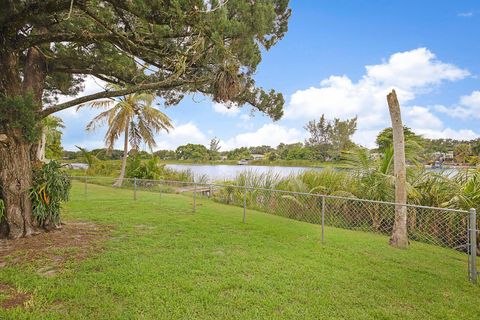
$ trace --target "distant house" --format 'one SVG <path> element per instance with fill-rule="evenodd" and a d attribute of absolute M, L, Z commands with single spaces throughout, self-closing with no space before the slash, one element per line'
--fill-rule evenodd
<path fill-rule="evenodd" d="M 264 159 L 264 155 L 262 154 L 252 154 L 251 157 L 252 160 L 262 160 Z"/>
<path fill-rule="evenodd" d="M 220 161 L 225 161 L 229 158 L 226 156 L 221 156 L 220 159 Z"/>
<path fill-rule="evenodd" d="M 445 161 L 451 162 L 454 161 L 454 152 L 452 151 L 448 151 L 445 155 Z"/>

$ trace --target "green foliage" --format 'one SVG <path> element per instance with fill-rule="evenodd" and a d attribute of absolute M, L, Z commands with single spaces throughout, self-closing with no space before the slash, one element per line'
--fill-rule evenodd
<path fill-rule="evenodd" d="M 337 118 L 332 121 L 327 120 L 323 114 L 318 121 L 314 120 L 310 121 L 306 124 L 305 129 L 309 132 L 310 136 L 306 141 L 306 146 L 313 149 L 313 155 L 316 159 L 324 161 L 328 159 L 339 159 L 342 151 L 349 150 L 356 145 L 351 140 L 351 136 L 356 132 L 357 126 L 357 117 L 343 121 Z"/>
<path fill-rule="evenodd" d="M 248 159 L 251 157 L 251 153 L 248 147 L 240 147 L 227 152 L 227 157 L 229 160 L 233 160 Z"/>
<path fill-rule="evenodd" d="M 269 161 L 273 161 L 277 160 L 278 156 L 278 155 L 275 151 L 271 151 L 265 154 L 265 158 Z"/>
<path fill-rule="evenodd" d="M 472 154 L 472 148 L 470 144 L 465 143 L 461 143 L 461 144 L 456 145 L 454 151 L 455 160 L 459 163 L 465 164 L 469 158 Z"/>
<path fill-rule="evenodd" d="M 98 162 L 94 162 L 93 166 L 88 168 L 86 174 L 92 176 L 113 176 L 118 175 L 118 171 L 119 173 L 121 168 L 121 163 L 114 161 L 96 161 Z"/>
<path fill-rule="evenodd" d="M 109 150 L 105 148 L 101 148 L 97 149 L 92 149 L 93 154 L 96 154 L 96 157 L 100 160 L 118 160 L 122 159 L 123 155 L 123 151 L 115 149 Z"/>
<path fill-rule="evenodd" d="M 211 139 L 209 149 L 209 160 L 217 160 L 220 158 L 220 154 L 219 151 L 221 147 L 220 146 L 220 139 L 216 138 Z"/>
<path fill-rule="evenodd" d="M 393 150 L 390 146 L 381 157 L 372 157 L 367 149 L 357 148 L 343 155 L 350 166 L 350 170 L 324 169 L 320 171 L 308 171 L 283 178 L 269 174 L 258 174 L 254 172 L 246 172 L 238 175 L 235 179 L 223 182 L 227 184 L 214 196 L 217 201 L 237 205 L 243 205 L 244 194 L 242 189 L 232 187 L 245 185 L 258 188 L 282 190 L 299 193 L 309 193 L 394 202 L 395 179 L 393 175 Z M 442 208 L 443 207 L 464 210 L 475 208 L 480 211 L 480 171 L 440 172 L 429 171 L 422 167 L 410 167 L 407 171 L 408 203 Z M 391 230 L 391 222 L 394 218 L 394 212 L 377 203 L 362 204 L 337 199 L 329 208 L 336 213 L 330 219 L 329 224 L 389 234 Z M 254 190 L 247 193 L 247 207 L 299 220 L 316 221 L 320 204 L 307 197 L 299 195 L 283 195 L 269 191 Z M 410 235 L 412 239 L 443 244 L 448 246 L 465 240 L 460 238 L 464 235 L 465 221 L 460 214 L 455 214 L 447 222 L 439 220 L 435 212 L 426 210 L 416 219 L 412 212 L 409 222 L 412 229 Z M 438 223 L 443 223 L 442 228 L 438 228 Z M 457 236 L 449 236 L 444 233 Z"/>
<path fill-rule="evenodd" d="M 63 122 L 60 118 L 53 116 L 49 116 L 43 119 L 43 130 L 45 133 L 46 137 L 45 155 L 45 159 L 61 159 L 63 155 L 63 148 L 61 144 L 62 133 L 61 129 L 65 128 Z"/>
<path fill-rule="evenodd" d="M 163 160 L 171 160 L 176 159 L 176 154 L 174 150 L 159 150 L 155 152 L 154 151 L 154 155 L 158 157 Z"/>
<path fill-rule="evenodd" d="M 7 53 L 19 53 L 21 62 L 27 60 L 25 56 L 31 47 L 42 48 L 48 59 L 43 95 L 45 102 L 55 102 L 59 94 L 74 95 L 81 89 L 85 74 L 92 74 L 111 84 L 150 86 L 147 90 L 157 90 L 156 94 L 164 98 L 167 104 L 177 104 L 187 92 L 201 92 L 220 102 L 231 102 L 241 105 L 248 103 L 277 120 L 282 116 L 284 100 L 282 95 L 272 90 L 265 90 L 256 86 L 253 76 L 264 52 L 277 43 L 286 33 L 288 20 L 291 12 L 288 6 L 288 0 L 254 1 L 214 1 L 125 1 L 111 3 L 103 1 L 88 1 L 88 6 L 81 4 L 70 7 L 70 3 L 40 1 L 34 5 L 29 1 L 22 1 L 5 7 L 1 15 L 12 19 L 0 19 L 0 29 L 5 30 L 30 30 L 19 39 L 16 32 L 5 32 L 0 35 Z M 22 64 L 17 70 L 25 71 Z M 40 29 L 42 36 L 38 36 Z"/>
<path fill-rule="evenodd" d="M 126 175 L 127 178 L 132 178 L 152 180 L 157 180 L 162 179 L 166 180 L 183 181 L 188 181 L 190 182 L 194 180 L 194 176 L 192 170 L 186 170 L 178 171 L 166 168 L 164 164 L 160 164 L 160 159 L 156 156 L 155 156 L 148 160 L 143 160 L 137 156 L 129 157 L 127 162 Z"/>
<path fill-rule="evenodd" d="M 277 148 L 277 153 L 280 159 L 285 160 L 310 160 L 314 159 L 314 156 L 312 148 L 303 146 L 303 144 L 301 143 L 285 144 L 281 143 Z"/>
<path fill-rule="evenodd" d="M 162 175 L 164 171 L 164 165 L 159 165 L 159 157 L 154 157 L 146 161 L 142 161 L 139 156 L 135 156 L 128 159 L 126 173 L 126 177 L 131 178 L 146 179 L 157 180 L 163 178 Z"/>
<path fill-rule="evenodd" d="M 406 149 L 410 148 L 418 153 L 424 150 L 425 139 L 421 136 L 416 134 L 409 128 L 405 126 L 404 131 L 405 145 Z M 393 143 L 393 135 L 392 128 L 386 128 L 379 133 L 376 138 L 376 143 L 380 152 L 385 152 L 387 149 L 392 147 Z"/>
<path fill-rule="evenodd" d="M 461 174 L 456 175 L 451 182 L 454 185 L 450 187 L 456 192 L 449 194 L 454 197 L 450 197 L 450 199 L 446 204 L 451 207 L 456 208 L 467 210 L 471 208 L 475 208 L 480 213 L 480 169 L 469 174 L 467 171 L 465 175 Z M 444 196 L 448 197 L 448 192 L 446 195 L 444 192 Z"/>
<path fill-rule="evenodd" d="M 252 210 L 247 210 L 247 224 L 241 224 L 242 208 L 224 205 L 202 198 L 196 214 L 191 214 L 192 195 L 152 193 L 143 191 L 137 201 L 132 201 L 132 191 L 89 184 L 89 201 L 83 201 L 84 184 L 75 182 L 72 191 L 72 200 L 67 204 L 68 222 L 81 221 L 95 222 L 102 231 L 106 225 L 113 230 L 105 245 L 88 260 L 69 259 L 64 269 L 51 278 L 39 277 L 36 264 L 17 262 L 0 269 L 0 277 L 3 282 L 34 293 L 33 302 L 26 308 L 0 308 L 0 318 L 5 319 L 221 319 L 237 320 L 254 319 L 478 319 L 480 286 L 469 285 L 466 278 L 467 262 L 466 255 L 455 251 L 415 242 L 408 250 L 394 250 L 386 244 L 389 239 L 385 236 L 330 227 L 325 228 L 326 242 L 320 246 L 321 226 L 292 220 Z"/>
<path fill-rule="evenodd" d="M 168 116 L 153 106 L 155 95 L 148 92 L 139 92 L 117 98 L 116 100 L 99 100 L 90 104 L 91 108 L 107 109 L 99 114 L 90 121 L 86 127 L 88 131 L 93 131 L 104 124 L 108 124 L 108 128 L 105 134 L 104 140 L 108 150 L 112 150 L 115 143 L 122 134 L 127 138 L 132 150 L 138 151 L 143 141 L 151 150 L 156 146 L 155 135 L 163 130 L 167 132 L 173 127 Z M 110 89 L 117 90 L 122 89 L 117 85 L 109 85 Z"/>
<path fill-rule="evenodd" d="M 40 226 L 45 226 L 49 224 L 58 224 L 60 221 L 60 211 L 62 203 L 68 201 L 71 184 L 70 180 L 67 174 L 62 170 L 61 165 L 54 161 L 49 162 L 49 163 L 34 169 L 33 174 L 33 186 L 30 192 L 30 196 L 33 203 L 33 215 Z"/>
<path fill-rule="evenodd" d="M 39 108 L 39 103 L 34 100 L 33 96 L 31 93 L 21 96 L 16 96 L 10 97 L 0 96 L 0 127 L 8 127 L 21 130 L 23 138 L 27 141 L 32 143 L 37 141 L 40 135 L 40 129 L 36 112 Z"/>
<path fill-rule="evenodd" d="M 476 138 L 478 139 L 471 141 L 472 148 L 472 152 L 477 156 L 480 156 L 480 138 Z"/>
<path fill-rule="evenodd" d="M 262 154 L 262 155 L 266 154 L 275 150 L 275 149 L 270 146 L 266 145 L 261 145 L 263 146 L 255 146 L 249 147 L 251 154 Z"/>
<path fill-rule="evenodd" d="M 198 144 L 194 144 L 188 143 L 190 144 L 179 146 L 175 151 L 177 160 L 178 159 L 185 160 L 196 160 L 194 161 L 208 160 L 209 156 L 209 151 L 204 145 Z"/>
<path fill-rule="evenodd" d="M 99 160 L 96 156 L 96 155 L 93 151 L 89 151 L 85 148 L 79 147 L 81 146 L 76 146 L 77 149 L 79 149 L 81 155 L 79 159 L 83 160 L 84 161 L 88 164 L 89 168 L 89 169 L 94 167 L 95 165 Z"/>

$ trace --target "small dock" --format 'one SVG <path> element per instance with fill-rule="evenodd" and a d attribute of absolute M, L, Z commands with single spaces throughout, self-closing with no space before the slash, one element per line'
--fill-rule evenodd
<path fill-rule="evenodd" d="M 214 189 L 210 187 L 200 187 L 189 186 L 185 187 L 175 188 L 176 193 L 181 193 L 190 192 L 192 193 L 196 191 L 199 194 L 203 196 L 207 196 L 210 197 L 214 191 Z"/>

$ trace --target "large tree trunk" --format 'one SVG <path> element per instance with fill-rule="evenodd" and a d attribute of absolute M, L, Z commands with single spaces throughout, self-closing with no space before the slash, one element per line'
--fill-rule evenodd
<path fill-rule="evenodd" d="M 1 196 L 5 205 L 4 217 L 5 221 L 1 236 L 15 239 L 36 233 L 36 225 L 32 215 L 32 203 L 30 197 L 30 189 L 32 186 L 32 169 L 30 156 L 31 144 L 23 140 L 23 137 L 18 137 L 13 133 L 5 136 L 4 140 L 0 144 L 0 183 L 2 187 L 2 192 Z"/>
<path fill-rule="evenodd" d="M 392 92 L 387 95 L 387 101 L 391 118 L 393 135 L 394 157 L 395 194 L 395 202 L 399 204 L 395 206 L 395 220 L 390 240 L 390 244 L 395 247 L 402 248 L 408 248 L 407 217 L 407 208 L 405 205 L 407 201 L 406 178 L 405 144 L 404 139 L 404 129 L 401 117 L 400 106 L 394 89 Z"/>
<path fill-rule="evenodd" d="M 21 116 L 15 113 L 14 107 L 4 103 L 1 107 L 0 112 L 10 117 L 0 124 L 0 175 L 1 197 L 5 206 L 4 215 L 0 222 L 0 236 L 7 237 L 14 239 L 31 235 L 38 231 L 36 223 L 32 213 L 32 203 L 30 197 L 30 192 L 33 182 L 32 161 L 36 161 L 37 144 L 28 141 L 26 131 L 34 128 L 28 127 L 20 129 L 18 125 L 22 120 Z M 42 99 L 46 76 L 46 59 L 39 49 L 34 47 L 28 49 L 25 60 L 20 62 L 19 55 L 4 46 L 0 48 L 0 95 L 6 98 L 14 98 L 32 96 L 37 103 L 33 108 L 32 113 L 39 111 L 42 107 Z M 20 63 L 23 63 L 23 72 L 20 72 Z M 35 32 L 44 32 L 40 29 Z"/>
<path fill-rule="evenodd" d="M 124 140 L 124 152 L 122 161 L 122 165 L 120 175 L 119 177 L 113 185 L 115 187 L 121 187 L 123 184 L 124 176 L 125 178 L 127 160 L 128 156 L 129 136 L 129 126 L 128 122 L 125 129 Z"/>

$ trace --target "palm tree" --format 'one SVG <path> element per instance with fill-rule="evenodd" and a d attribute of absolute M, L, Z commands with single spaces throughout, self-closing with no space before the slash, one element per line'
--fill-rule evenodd
<path fill-rule="evenodd" d="M 156 146 L 154 135 L 162 130 L 168 131 L 173 127 L 168 116 L 152 106 L 155 97 L 153 94 L 145 92 L 139 92 L 119 98 L 115 100 L 101 100 L 91 103 L 89 107 L 102 109 L 107 108 L 109 109 L 102 112 L 94 118 L 91 121 L 86 127 L 87 131 L 92 131 L 106 123 L 108 124 L 108 129 L 105 135 L 105 141 L 108 151 L 112 150 L 117 139 L 123 134 L 124 136 L 124 150 L 121 172 L 119 177 L 113 185 L 118 187 L 122 186 L 123 180 L 125 176 L 126 164 L 130 145 L 134 150 L 138 150 L 141 142 L 144 141 L 151 150 Z"/>

